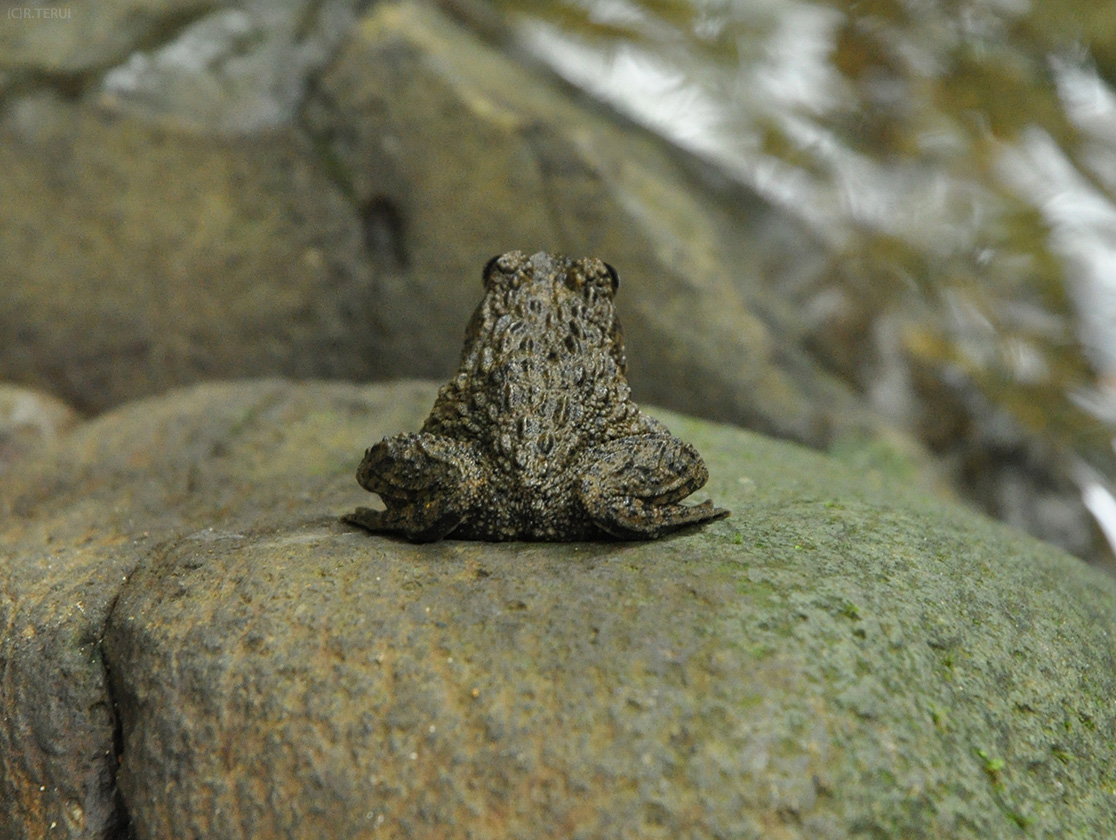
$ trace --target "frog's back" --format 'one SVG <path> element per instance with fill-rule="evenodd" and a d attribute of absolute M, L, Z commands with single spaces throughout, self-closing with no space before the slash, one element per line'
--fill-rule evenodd
<path fill-rule="evenodd" d="M 516 251 L 485 267 L 486 295 L 471 320 L 458 374 L 442 390 L 424 430 L 468 443 L 481 459 L 486 482 L 486 527 L 511 534 L 500 538 L 578 539 L 592 533 L 592 524 L 579 511 L 574 463 L 595 445 L 614 439 L 647 432 L 650 422 L 631 401 L 626 375 L 622 333 L 611 301 L 616 285 L 615 272 L 598 260 L 570 260 L 541 253 L 529 258 Z"/>

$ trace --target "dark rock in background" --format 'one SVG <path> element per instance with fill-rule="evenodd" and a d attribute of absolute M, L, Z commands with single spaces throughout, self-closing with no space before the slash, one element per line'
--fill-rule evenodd
<path fill-rule="evenodd" d="M 0 268 L 4 300 L 0 316 L 4 376 L 49 390 L 84 411 L 102 411 L 129 399 L 189 382 L 277 371 L 305 377 L 361 377 L 370 374 L 371 341 L 378 297 L 363 249 L 360 227 L 344 197 L 312 162 L 308 144 L 290 129 L 248 138 L 202 137 L 87 107 L 58 104 L 68 129 L 45 140 L 24 138 L 9 128 L 0 143 L 0 164 L 13 200 L 0 202 Z"/>
<path fill-rule="evenodd" d="M 766 224 L 798 238 L 804 263 L 817 248 L 806 232 L 775 212 L 709 200 L 659 142 L 627 132 L 591 107 L 575 103 L 562 89 L 496 53 L 425 5 L 392 3 L 365 18 L 308 97 L 303 121 L 362 214 L 370 254 L 382 280 L 382 344 L 377 355 L 385 373 L 441 377 L 452 369 L 459 347 L 444 337 L 457 334 L 480 294 L 480 267 L 494 254 L 516 249 L 602 257 L 616 267 L 622 280 L 618 306 L 628 339 L 632 386 L 638 396 L 680 410 L 689 410 L 821 446 L 835 425 L 846 425 L 856 410 L 851 394 L 821 372 L 795 344 L 790 318 L 762 288 L 766 244 L 776 234 L 745 214 L 761 215 Z"/>

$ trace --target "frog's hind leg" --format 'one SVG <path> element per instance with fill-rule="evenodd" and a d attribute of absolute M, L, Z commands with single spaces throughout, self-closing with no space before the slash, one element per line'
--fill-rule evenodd
<path fill-rule="evenodd" d="M 357 479 L 361 486 L 381 497 L 386 507 L 383 511 L 362 507 L 342 517 L 342 521 L 374 532 L 397 532 L 416 542 L 434 541 L 449 535 L 465 520 L 480 494 L 482 482 L 476 460 L 465 445 L 451 439 L 427 433 L 400 434 L 384 440 L 367 450 L 357 472 Z"/>
<path fill-rule="evenodd" d="M 729 511 L 714 507 L 710 500 L 698 505 L 682 505 L 680 501 L 706 483 L 708 472 L 700 456 L 692 446 L 669 435 L 645 435 L 619 439 L 593 448 L 580 461 L 581 475 L 578 487 L 579 497 L 587 515 L 603 531 L 623 539 L 653 539 L 682 527 L 727 516 Z"/>

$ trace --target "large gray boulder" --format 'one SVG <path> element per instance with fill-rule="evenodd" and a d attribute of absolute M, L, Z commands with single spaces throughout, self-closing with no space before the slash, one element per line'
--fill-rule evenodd
<path fill-rule="evenodd" d="M 124 407 L 78 428 L 51 450 L 18 463 L 0 491 L 0 627 L 0 740 L 0 837 L 137 837 L 723 837 L 1102 837 L 1116 819 L 1116 644 L 1116 581 L 1058 551 L 954 506 L 902 487 L 886 471 L 858 468 L 743 432 L 661 412 L 671 429 L 700 449 L 711 469 L 707 494 L 734 512 L 730 519 L 653 543 L 490 544 L 449 541 L 422 547 L 345 528 L 335 516 L 368 499 L 351 477 L 364 445 L 419 424 L 433 399 L 433 386 L 414 383 L 377 387 L 263 381 L 202 386 Z"/>

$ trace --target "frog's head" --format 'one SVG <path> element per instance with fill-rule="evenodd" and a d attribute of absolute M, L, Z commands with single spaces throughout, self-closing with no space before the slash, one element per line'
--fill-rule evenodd
<path fill-rule="evenodd" d="M 476 346 L 485 346 L 496 352 L 528 352 L 568 358 L 604 352 L 612 356 L 622 374 L 627 373 L 623 337 L 613 303 L 620 279 L 614 268 L 598 258 L 573 259 L 543 251 L 530 256 L 521 251 L 511 251 L 494 257 L 487 262 L 483 271 L 485 295 L 474 314 L 467 331 L 464 357 Z"/>
<path fill-rule="evenodd" d="M 540 297 L 545 289 L 562 287 L 591 301 L 599 299 L 612 300 L 619 286 L 619 276 L 612 266 L 596 258 L 571 259 L 558 254 L 539 252 L 529 257 L 523 251 L 513 251 L 491 257 L 482 272 L 486 292 L 507 295 L 518 289 L 526 297 Z"/>

